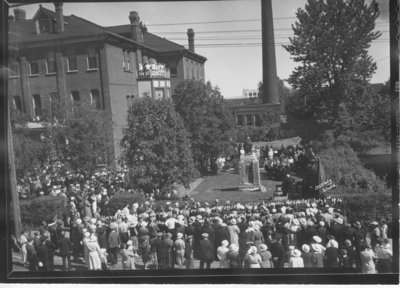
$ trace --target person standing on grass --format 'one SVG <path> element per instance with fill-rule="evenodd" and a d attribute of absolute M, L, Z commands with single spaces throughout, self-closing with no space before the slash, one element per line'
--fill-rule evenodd
<path fill-rule="evenodd" d="M 89 238 L 87 242 L 85 243 L 88 251 L 89 261 L 88 266 L 89 270 L 101 270 L 101 264 L 100 253 L 101 255 L 100 247 L 97 241 L 97 238 L 93 233 Z"/>
<path fill-rule="evenodd" d="M 304 262 L 302 256 L 301 258 L 301 253 L 298 249 L 294 249 L 291 253 L 291 256 L 289 260 L 289 268 L 304 268 Z"/>
<path fill-rule="evenodd" d="M 126 244 L 121 244 L 120 249 L 121 247 L 121 251 L 120 251 L 122 259 L 122 264 L 123 270 L 135 270 L 135 262 L 134 255 L 132 247 L 132 241 L 130 240 L 128 240 Z"/>
<path fill-rule="evenodd" d="M 108 237 L 108 240 L 109 254 L 113 255 L 112 256 L 112 265 L 116 265 L 118 262 L 118 252 L 119 246 L 121 243 L 119 234 L 117 230 L 118 228 L 116 223 L 111 223 L 110 225 L 111 231 Z"/>
<path fill-rule="evenodd" d="M 64 231 L 61 233 L 62 237 L 58 242 L 59 251 L 62 258 L 63 264 L 63 270 L 66 271 L 66 270 L 71 271 L 72 267 L 71 266 L 71 254 L 73 246 L 71 240 L 65 236 L 65 232 Z"/>
<path fill-rule="evenodd" d="M 186 269 L 194 269 L 193 256 L 194 253 L 193 248 L 193 235 L 188 235 L 187 238 L 185 245 L 185 255 L 184 253 L 185 261 L 185 265 Z"/>
<path fill-rule="evenodd" d="M 38 264 L 38 270 L 41 271 L 49 271 L 49 259 L 48 250 L 45 244 L 46 240 L 47 242 L 47 237 L 43 236 L 40 236 L 40 243 L 37 248 Z"/>
<path fill-rule="evenodd" d="M 229 250 L 228 246 L 229 244 L 228 240 L 223 240 L 221 244 L 222 245 L 218 247 L 217 252 L 217 256 L 219 260 L 219 267 L 222 268 L 229 268 L 229 263 L 228 254 Z"/>
<path fill-rule="evenodd" d="M 204 233 L 200 236 L 202 236 L 202 241 L 201 239 L 199 243 L 200 261 L 200 269 L 204 269 L 204 264 L 206 264 L 206 269 L 210 269 L 212 263 L 214 258 L 214 254 L 213 247 L 208 239 L 209 235 L 206 233 Z"/>
<path fill-rule="evenodd" d="M 174 243 L 175 257 L 175 261 L 179 268 L 180 269 L 182 269 L 184 260 L 185 248 L 185 243 L 182 238 L 183 238 L 183 234 L 179 232 L 178 231 L 176 238 L 177 238 Z"/>
<path fill-rule="evenodd" d="M 313 261 L 314 257 L 312 252 L 310 252 L 310 246 L 306 244 L 303 244 L 302 247 L 303 252 L 301 256 L 303 259 L 304 268 L 305 267 L 313 267 Z"/>

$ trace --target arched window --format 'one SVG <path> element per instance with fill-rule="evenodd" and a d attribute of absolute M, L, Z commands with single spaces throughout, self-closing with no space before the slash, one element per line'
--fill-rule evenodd
<path fill-rule="evenodd" d="M 101 109 L 100 94 L 98 89 L 91 89 L 90 92 L 91 99 L 91 103 L 92 107 L 96 108 L 97 109 Z"/>
<path fill-rule="evenodd" d="M 16 95 L 17 96 L 13 96 L 13 105 L 14 109 L 20 113 L 24 112 L 23 111 L 21 97 Z"/>
<path fill-rule="evenodd" d="M 74 90 L 74 91 L 71 92 L 71 100 L 76 101 L 74 102 L 79 102 L 80 100 L 80 95 L 79 91 Z"/>
<path fill-rule="evenodd" d="M 42 107 L 40 94 L 34 94 L 32 95 L 33 105 L 33 114 L 34 118 L 40 118 L 42 115 Z"/>

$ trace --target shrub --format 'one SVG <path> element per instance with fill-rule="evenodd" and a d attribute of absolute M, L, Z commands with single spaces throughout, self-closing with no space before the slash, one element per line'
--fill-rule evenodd
<path fill-rule="evenodd" d="M 392 214 L 392 196 L 390 192 L 379 192 L 369 191 L 365 189 L 359 189 L 352 192 L 356 194 L 350 194 L 346 193 L 341 196 L 343 200 L 347 216 L 350 222 L 357 221 L 361 221 L 365 223 L 363 224 L 368 224 L 375 220 L 390 219 Z"/>
<path fill-rule="evenodd" d="M 111 198 L 109 202 L 108 210 L 111 215 L 115 215 L 116 211 L 122 209 L 128 204 L 131 206 L 134 202 L 140 203 L 145 201 L 145 197 L 143 193 L 118 193 L 120 194 L 116 194 L 112 197 Z"/>
<path fill-rule="evenodd" d="M 388 191 L 388 189 L 380 178 L 376 176 L 374 172 L 363 167 L 355 151 L 351 148 L 347 146 L 334 145 L 334 147 L 328 148 L 321 151 L 318 154 L 321 160 L 326 173 L 327 177 L 333 180 L 335 184 L 345 186 L 343 187 L 367 189 L 370 191 L 383 192 Z"/>
<path fill-rule="evenodd" d="M 55 215 L 56 216 L 64 220 L 66 213 L 67 202 L 65 197 L 59 196 L 44 196 L 31 200 L 21 200 L 20 204 L 21 222 L 25 225 L 29 227 L 34 226 L 40 226 L 42 221 L 52 222 Z"/>

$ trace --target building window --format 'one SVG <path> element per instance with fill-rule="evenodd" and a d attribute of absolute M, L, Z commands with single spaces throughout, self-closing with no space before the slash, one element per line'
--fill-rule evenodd
<path fill-rule="evenodd" d="M 255 122 L 256 126 L 261 126 L 262 124 L 261 118 L 260 114 L 256 114 L 255 117 Z"/>
<path fill-rule="evenodd" d="M 76 57 L 75 52 L 74 50 L 68 50 L 67 53 L 67 64 L 68 72 L 75 71 L 77 71 L 77 61 Z"/>
<path fill-rule="evenodd" d="M 92 107 L 96 108 L 97 109 L 101 109 L 100 94 L 98 89 L 92 89 L 91 91 L 90 89 L 91 103 Z"/>
<path fill-rule="evenodd" d="M 18 113 L 22 113 L 23 111 L 21 97 L 19 96 L 13 96 L 13 107 Z"/>
<path fill-rule="evenodd" d="M 131 67 L 130 56 L 128 51 L 124 50 L 123 53 L 123 67 L 124 71 L 131 71 Z"/>
<path fill-rule="evenodd" d="M 160 81 L 158 80 L 153 80 L 153 86 L 156 87 L 160 87 Z"/>
<path fill-rule="evenodd" d="M 161 88 L 165 87 L 165 81 L 164 80 L 160 80 L 160 87 L 163 87 Z"/>
<path fill-rule="evenodd" d="M 158 99 L 163 99 L 164 97 L 164 89 L 155 89 L 155 98 Z"/>
<path fill-rule="evenodd" d="M 37 60 L 33 60 L 29 63 L 30 71 L 30 75 L 38 75 L 39 73 L 39 67 L 38 62 Z"/>
<path fill-rule="evenodd" d="M 77 90 L 71 92 L 71 100 L 73 100 L 75 102 L 79 102 L 80 100 L 80 95 L 79 91 L 75 91 Z"/>
<path fill-rule="evenodd" d="M 94 48 L 89 48 L 87 52 L 88 53 L 87 58 L 87 64 L 88 70 L 98 69 L 97 57 L 96 52 Z"/>
<path fill-rule="evenodd" d="M 253 117 L 253 115 L 246 115 L 246 125 L 253 125 L 252 119 Z"/>
<path fill-rule="evenodd" d="M 56 72 L 56 64 L 55 57 L 54 53 L 48 53 L 46 61 L 47 73 L 48 74 L 55 74 Z"/>
<path fill-rule="evenodd" d="M 176 67 L 172 67 L 171 69 L 170 67 L 170 76 L 173 77 L 177 77 L 177 68 Z"/>
<path fill-rule="evenodd" d="M 238 127 L 239 126 L 243 126 L 243 115 L 238 115 L 236 117 Z"/>
<path fill-rule="evenodd" d="M 17 62 L 12 62 L 10 65 L 9 77 L 18 77 L 19 75 L 19 63 Z"/>
<path fill-rule="evenodd" d="M 169 87 L 170 87 L 170 81 L 168 80 L 166 80 L 166 86 Z"/>
<path fill-rule="evenodd" d="M 42 115 L 42 109 L 41 98 L 39 94 L 34 94 L 32 95 L 33 105 L 33 115 L 37 120 L 41 120 L 40 119 Z"/>
<path fill-rule="evenodd" d="M 134 99 L 135 96 L 133 95 L 126 95 L 127 102 L 128 108 L 132 107 Z"/>

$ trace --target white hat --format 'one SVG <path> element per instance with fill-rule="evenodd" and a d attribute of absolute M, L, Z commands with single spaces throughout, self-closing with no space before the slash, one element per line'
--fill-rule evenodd
<path fill-rule="evenodd" d="M 183 236 L 183 234 L 179 232 L 178 234 L 177 232 L 177 239 L 181 239 Z"/>
<path fill-rule="evenodd" d="M 132 240 L 128 240 L 126 244 L 128 245 L 126 246 L 130 246 L 134 244 L 133 243 Z"/>
<path fill-rule="evenodd" d="M 310 246 L 306 244 L 302 245 L 302 250 L 305 252 L 309 252 L 310 250 Z"/>
<path fill-rule="evenodd" d="M 311 244 L 312 248 L 315 252 L 320 253 L 322 252 L 321 245 L 317 244 Z"/>
<path fill-rule="evenodd" d="M 314 241 L 318 243 L 321 243 L 322 241 L 322 239 L 318 236 L 314 235 L 316 236 L 313 236 Z"/>
<path fill-rule="evenodd" d="M 84 237 L 88 238 L 89 236 L 90 238 L 90 232 L 86 231 L 85 233 L 84 231 Z"/>
<path fill-rule="evenodd" d="M 341 218 L 337 218 L 333 220 L 339 224 L 343 224 L 343 219 Z"/>
<path fill-rule="evenodd" d="M 292 256 L 295 257 L 300 257 L 301 256 L 301 252 L 297 249 L 294 249 L 291 253 Z"/>
<path fill-rule="evenodd" d="M 230 243 L 226 240 L 223 240 L 221 243 L 222 246 L 227 247 L 229 244 Z"/>

